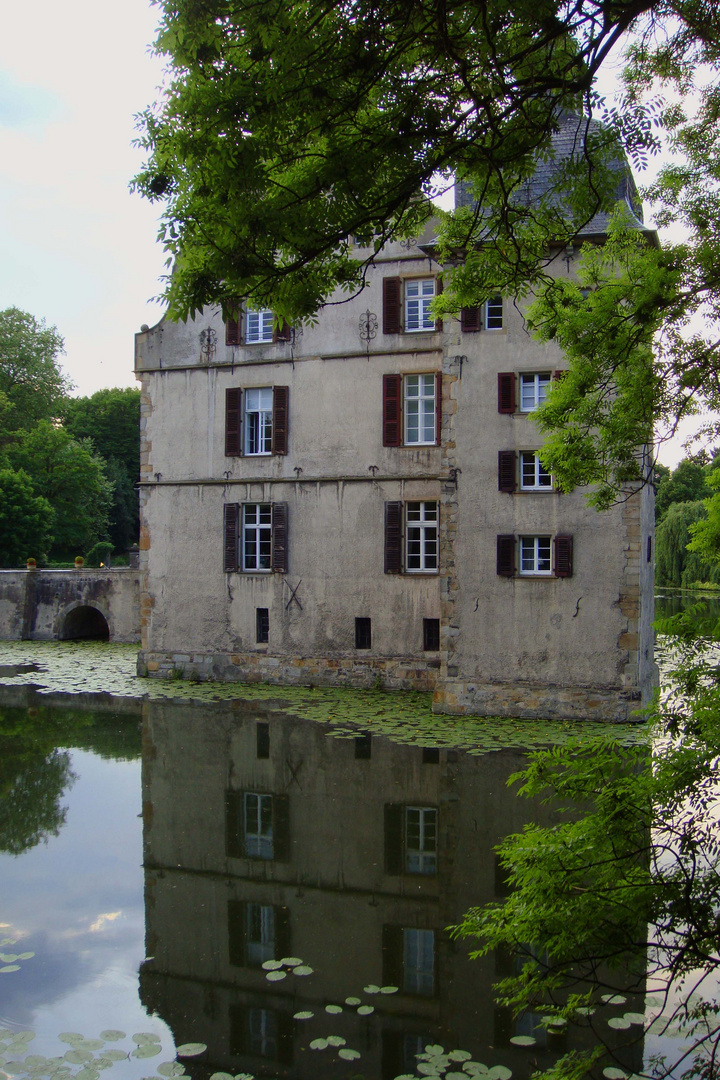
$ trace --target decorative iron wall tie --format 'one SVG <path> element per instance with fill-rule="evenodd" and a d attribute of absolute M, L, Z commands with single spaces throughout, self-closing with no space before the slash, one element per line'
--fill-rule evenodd
<path fill-rule="evenodd" d="M 377 315 L 369 310 L 360 315 L 358 324 L 360 341 L 365 343 L 367 355 L 369 361 L 370 343 L 376 336 L 378 328 L 378 319 Z"/>
<path fill-rule="evenodd" d="M 213 360 L 215 356 L 217 348 L 217 333 L 213 328 L 209 327 L 199 333 L 201 355 L 209 362 Z"/>

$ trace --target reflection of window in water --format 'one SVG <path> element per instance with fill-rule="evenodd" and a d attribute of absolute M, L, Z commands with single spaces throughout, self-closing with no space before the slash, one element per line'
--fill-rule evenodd
<path fill-rule="evenodd" d="M 273 860 L 272 796 L 265 794 L 245 793 L 245 850 L 248 857 Z"/>
<path fill-rule="evenodd" d="M 435 874 L 437 865 L 437 812 L 434 808 L 408 806 L 406 810 L 405 835 L 406 861 L 405 866 L 407 873 L 424 874 Z"/>
<path fill-rule="evenodd" d="M 271 1058 L 277 1058 L 278 1054 L 277 1041 L 277 1017 L 274 1011 L 258 1008 L 249 1008 L 248 1013 L 249 1041 L 249 1052 L 254 1055 Z"/>
<path fill-rule="evenodd" d="M 246 910 L 247 959 L 249 966 L 260 966 L 263 962 L 275 959 L 275 919 L 273 906 L 254 903 L 247 903 Z"/>
<path fill-rule="evenodd" d="M 403 988 L 406 992 L 430 997 L 434 992 L 434 931 L 414 928 L 403 928 Z"/>

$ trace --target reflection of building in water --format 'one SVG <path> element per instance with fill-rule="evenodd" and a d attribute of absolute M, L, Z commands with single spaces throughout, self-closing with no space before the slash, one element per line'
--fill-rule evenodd
<path fill-rule="evenodd" d="M 362 1059 L 345 1067 L 354 1075 L 385 1080 L 415 1070 L 415 1056 L 429 1042 L 466 1050 L 486 1064 L 506 1064 L 521 1078 L 554 1057 L 534 1016 L 515 1022 L 494 1008 L 490 987 L 498 966 L 493 959 L 469 961 L 467 942 L 454 943 L 445 930 L 469 908 L 503 893 L 493 848 L 503 834 L 520 828 L 536 809 L 508 792 L 506 778 L 522 764 L 514 751 L 475 756 L 454 751 L 393 744 L 387 737 L 333 738 L 327 726 L 240 708 L 155 704 L 147 705 L 144 774 L 147 959 L 141 973 L 142 1000 L 170 1024 L 178 1041 L 204 1041 L 211 1068 L 264 1076 L 323 1077 L 337 1074 L 337 1050 L 310 1051 L 310 1040 L 338 1034 Z M 314 972 L 268 981 L 263 962 L 297 957 Z M 538 1041 L 531 1050 L 510 1045 L 509 1038 L 532 1030 Z M 396 994 L 367 994 L 367 985 L 399 987 Z M 375 1010 L 362 1016 L 348 996 Z M 315 1014 L 310 1020 L 293 1019 L 301 1010 Z"/>

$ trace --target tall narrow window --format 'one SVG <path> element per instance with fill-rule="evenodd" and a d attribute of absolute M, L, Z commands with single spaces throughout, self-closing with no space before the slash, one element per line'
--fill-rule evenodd
<path fill-rule="evenodd" d="M 487 300 L 484 305 L 485 323 L 486 330 L 498 329 L 502 329 L 503 325 L 503 310 L 502 297 L 498 295 Z"/>
<path fill-rule="evenodd" d="M 273 342 L 273 314 L 271 309 L 252 310 L 248 309 L 245 316 L 245 340 L 246 344 Z"/>
<path fill-rule="evenodd" d="M 403 928 L 403 989 L 408 993 L 424 996 L 433 996 L 435 987 L 434 976 L 434 959 L 435 939 L 434 930 L 407 928 Z"/>
<path fill-rule="evenodd" d="M 406 553 L 405 568 L 407 572 L 435 572 L 438 568 L 438 502 L 422 502 L 410 502 L 406 504 Z"/>
<path fill-rule="evenodd" d="M 404 284 L 405 290 L 405 332 L 413 332 L 431 330 L 435 330 L 435 321 L 431 314 L 431 306 L 436 290 L 436 278 L 426 278 L 422 279 L 406 280 Z"/>
<path fill-rule="evenodd" d="M 405 868 L 407 873 L 430 875 L 435 874 L 437 869 L 437 810 L 433 808 L 407 806 L 406 810 L 405 833 Z"/>
<path fill-rule="evenodd" d="M 404 379 L 404 416 L 405 428 L 404 441 L 406 445 L 434 445 L 436 441 L 436 374 L 407 375 Z"/>
<path fill-rule="evenodd" d="M 274 1010 L 258 1008 L 249 1008 L 247 1013 L 248 1021 L 248 1050 L 251 1055 L 274 1059 L 278 1057 L 278 1032 L 277 1015 Z"/>
<path fill-rule="evenodd" d="M 256 608 L 256 643 L 268 643 L 269 639 L 269 609 L 265 608 Z"/>
<path fill-rule="evenodd" d="M 275 959 L 275 915 L 274 908 L 270 905 L 254 903 L 245 904 L 246 929 L 246 946 L 247 962 L 249 966 L 260 967 L 266 961 Z"/>
<path fill-rule="evenodd" d="M 246 455 L 263 455 L 272 453 L 273 387 L 264 387 L 247 389 L 245 393 L 245 445 L 244 449 Z"/>
<path fill-rule="evenodd" d="M 440 628 L 439 619 L 423 619 L 423 651 L 439 651 L 440 645 Z"/>
<path fill-rule="evenodd" d="M 364 617 L 355 617 L 355 649 L 371 649 L 371 619 Z"/>
<path fill-rule="evenodd" d="M 268 759 L 270 755 L 270 735 L 269 724 L 266 722 L 258 722 L 256 726 L 256 755 L 258 759 Z"/>
<path fill-rule="evenodd" d="M 542 372 L 540 373 L 524 373 L 520 375 L 520 410 L 524 412 L 533 411 L 544 403 L 551 380 L 551 372 Z"/>
<path fill-rule="evenodd" d="M 245 852 L 248 858 L 254 858 L 268 860 L 273 860 L 273 796 L 268 794 L 259 794 L 246 792 L 244 798 L 244 830 Z"/>
<path fill-rule="evenodd" d="M 271 504 L 243 504 L 243 571 L 271 571 L 272 539 L 272 511 Z"/>
<path fill-rule="evenodd" d="M 526 491 L 531 490 L 552 490 L 552 476 L 544 467 L 537 453 L 531 452 L 520 452 L 520 467 L 521 489 Z"/>

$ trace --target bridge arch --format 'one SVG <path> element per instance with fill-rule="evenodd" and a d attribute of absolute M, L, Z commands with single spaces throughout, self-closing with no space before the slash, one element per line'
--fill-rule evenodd
<path fill-rule="evenodd" d="M 80 601 L 76 601 L 67 606 L 60 614 L 57 621 L 57 637 L 61 640 L 76 640 L 81 639 L 104 640 L 111 640 L 110 624 L 107 614 L 97 605 Z"/>

